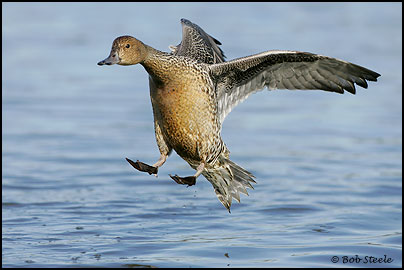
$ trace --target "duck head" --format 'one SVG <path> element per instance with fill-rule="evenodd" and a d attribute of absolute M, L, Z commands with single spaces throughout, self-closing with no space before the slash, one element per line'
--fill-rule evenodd
<path fill-rule="evenodd" d="M 99 62 L 98 61 L 98 65 L 111 65 L 115 64 L 124 65 L 134 65 L 143 62 L 146 56 L 147 51 L 145 45 L 140 41 L 133 37 L 129 36 L 121 36 L 114 40 L 110 54 L 107 58 Z"/>

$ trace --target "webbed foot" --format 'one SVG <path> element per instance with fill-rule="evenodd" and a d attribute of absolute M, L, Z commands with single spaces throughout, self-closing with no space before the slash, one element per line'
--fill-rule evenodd
<path fill-rule="evenodd" d="M 136 169 L 140 171 L 146 172 L 150 174 L 150 175 L 153 174 L 157 175 L 158 169 L 158 167 L 151 166 L 142 162 L 141 162 L 138 160 L 135 162 L 127 158 L 125 159 Z"/>
<path fill-rule="evenodd" d="M 195 176 L 181 177 L 177 175 L 173 176 L 170 174 L 169 176 L 178 184 L 186 185 L 190 186 L 195 185 L 196 181 L 196 177 Z"/>

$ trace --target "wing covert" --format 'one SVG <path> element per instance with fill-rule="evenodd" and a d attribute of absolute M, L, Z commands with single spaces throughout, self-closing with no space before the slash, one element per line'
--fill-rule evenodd
<path fill-rule="evenodd" d="M 181 19 L 182 29 L 182 40 L 180 44 L 176 46 L 170 46 L 171 51 L 175 55 L 185 56 L 199 61 L 200 62 L 209 64 L 220 63 L 224 62 L 225 55 L 219 46 L 217 46 L 222 44 L 216 39 L 209 35 L 201 28 L 197 25 L 185 19 Z"/>

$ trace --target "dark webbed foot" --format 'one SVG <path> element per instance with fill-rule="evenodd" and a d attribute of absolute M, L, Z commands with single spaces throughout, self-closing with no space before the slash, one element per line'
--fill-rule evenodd
<path fill-rule="evenodd" d="M 179 177 L 178 175 L 172 176 L 171 174 L 169 175 L 176 183 L 190 186 L 195 185 L 196 181 L 196 177 L 195 176 L 183 177 Z"/>
<path fill-rule="evenodd" d="M 157 175 L 158 169 L 158 167 L 151 166 L 142 162 L 141 162 L 138 160 L 135 162 L 127 158 L 125 159 L 136 169 L 140 171 L 146 172 L 150 174 L 150 175 L 153 174 Z"/>

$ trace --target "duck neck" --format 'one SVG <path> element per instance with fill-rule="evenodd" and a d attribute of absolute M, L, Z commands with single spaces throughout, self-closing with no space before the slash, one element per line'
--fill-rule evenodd
<path fill-rule="evenodd" d="M 145 45 L 147 53 L 145 59 L 140 63 L 154 80 L 163 82 L 167 80 L 168 78 L 168 73 L 167 64 L 169 61 L 171 55 L 168 53 L 160 51 L 151 47 L 147 45 Z"/>

